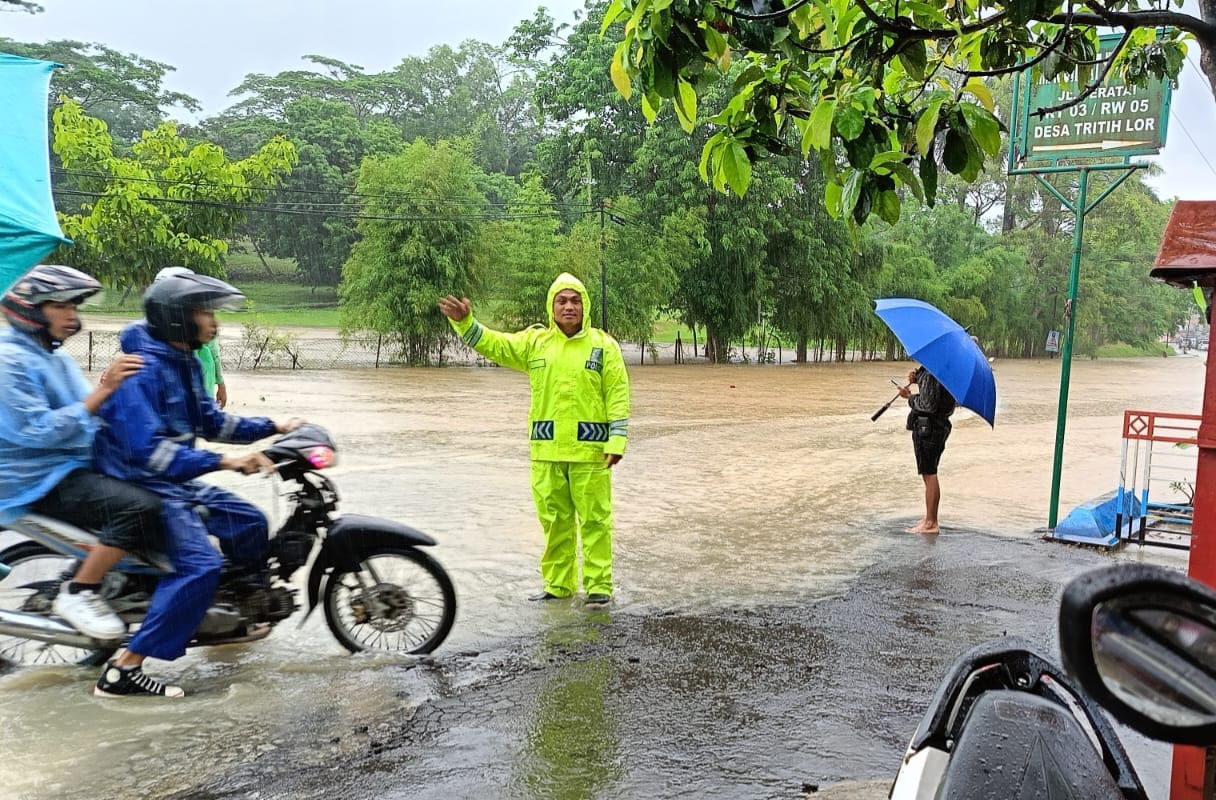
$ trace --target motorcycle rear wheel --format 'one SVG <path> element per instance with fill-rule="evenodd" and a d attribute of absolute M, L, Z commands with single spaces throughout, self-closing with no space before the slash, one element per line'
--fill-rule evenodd
<path fill-rule="evenodd" d="M 53 599 L 61 583 L 71 578 L 79 561 L 53 551 L 36 542 L 24 541 L 0 551 L 0 562 L 9 567 L 11 572 L 0 580 L 0 609 L 50 615 Z M 0 667 L 75 664 L 87 666 L 101 665 L 115 652 L 114 648 L 91 649 L 51 643 L 0 634 Z"/>
<path fill-rule="evenodd" d="M 324 590 L 323 603 L 327 625 L 337 640 L 351 652 L 368 651 L 426 654 L 437 648 L 449 634 L 455 620 L 456 602 L 454 586 L 441 565 L 428 555 L 411 547 L 388 546 L 378 548 L 362 556 L 357 572 L 335 570 L 329 577 Z"/>

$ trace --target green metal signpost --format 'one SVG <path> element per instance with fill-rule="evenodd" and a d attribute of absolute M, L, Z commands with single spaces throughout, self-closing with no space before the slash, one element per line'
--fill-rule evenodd
<path fill-rule="evenodd" d="M 1165 143 L 1171 88 L 1165 79 L 1146 87 L 1129 86 L 1112 77 L 1071 107 L 1045 115 L 1038 112 L 1079 96 L 1086 87 L 1078 86 L 1075 74 L 1066 80 L 1032 84 L 1017 73 L 1014 83 L 1012 117 L 1014 123 L 1009 146 L 1009 175 L 1031 174 L 1075 216 L 1061 363 L 1061 376 L 1048 525 L 1051 530 L 1057 525 L 1064 438 L 1081 260 L 1084 245 L 1084 218 L 1137 169 L 1145 165 L 1130 163 L 1131 156 L 1158 153 Z M 1076 196 L 1072 201 L 1043 176 L 1066 173 L 1077 173 Z M 1091 202 L 1089 198 L 1089 180 L 1092 172 L 1120 172 Z M 1122 37 L 1118 34 L 1100 37 L 1100 54 L 1109 55 Z"/>

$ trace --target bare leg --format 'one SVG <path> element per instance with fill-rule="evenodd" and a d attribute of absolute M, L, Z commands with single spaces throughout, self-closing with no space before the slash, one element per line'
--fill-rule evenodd
<path fill-rule="evenodd" d="M 924 482 L 924 518 L 920 524 L 908 529 L 909 534 L 938 534 L 942 532 L 938 522 L 938 507 L 941 502 L 941 486 L 938 482 L 938 475 L 920 475 Z"/>
<path fill-rule="evenodd" d="M 89 584 L 99 584 L 112 567 L 125 555 L 125 551 L 108 545 L 100 544 L 93 547 L 74 575 L 73 580 L 78 583 Z"/>
<path fill-rule="evenodd" d="M 128 649 L 124 649 L 112 660 L 115 665 L 120 667 L 137 666 L 141 665 L 144 661 L 146 656 L 133 652 Z"/>

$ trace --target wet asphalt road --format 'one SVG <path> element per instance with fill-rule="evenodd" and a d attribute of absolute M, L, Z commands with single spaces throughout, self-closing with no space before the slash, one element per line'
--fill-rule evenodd
<path fill-rule="evenodd" d="M 1054 610 L 1062 587 L 1072 575 L 1109 562 L 1109 555 L 962 530 L 926 538 L 891 529 L 874 531 L 887 555 L 836 596 L 800 604 L 698 612 L 589 611 L 565 602 L 519 609 L 544 621 L 545 635 L 403 668 L 394 700 L 353 724 L 322 715 L 300 720 L 318 736 L 295 735 L 293 743 L 205 785 L 174 795 L 181 798 L 641 798 L 664 797 L 791 798 L 814 796 L 861 800 L 884 797 L 904 749 L 944 669 L 962 647 L 1006 634 L 1022 637 L 1049 653 L 1057 653 Z M 1126 742 L 1152 796 L 1164 797 L 1168 748 L 1133 737 Z"/>

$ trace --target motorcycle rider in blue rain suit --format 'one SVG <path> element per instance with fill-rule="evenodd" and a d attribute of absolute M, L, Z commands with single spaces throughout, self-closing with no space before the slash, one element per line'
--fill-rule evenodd
<path fill-rule="evenodd" d="M 102 409 L 103 426 L 96 436 L 94 451 L 97 467 L 108 475 L 143 487 L 162 497 L 167 553 L 175 572 L 160 580 L 141 628 L 123 652 L 109 664 L 97 686 L 97 694 L 132 694 L 123 670 L 137 669 L 145 657 L 172 660 L 181 656 L 211 602 L 220 577 L 222 560 L 207 536 L 215 535 L 228 558 L 260 577 L 268 541 L 268 522 L 256 507 L 227 490 L 198 481 L 198 477 L 217 470 L 231 470 L 248 474 L 273 471 L 273 464 L 261 453 L 232 457 L 194 447 L 196 438 L 229 443 L 248 443 L 297 428 L 302 420 L 278 424 L 266 417 L 241 417 L 221 412 L 203 386 L 200 364 L 192 352 L 216 336 L 215 309 L 242 306 L 245 297 L 234 287 L 216 278 L 184 273 L 157 281 L 144 293 L 145 320 L 126 327 L 120 338 L 123 351 L 142 356 L 145 368 L 125 382 Z"/>

